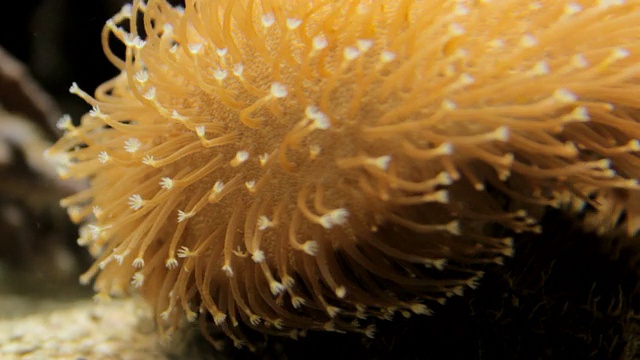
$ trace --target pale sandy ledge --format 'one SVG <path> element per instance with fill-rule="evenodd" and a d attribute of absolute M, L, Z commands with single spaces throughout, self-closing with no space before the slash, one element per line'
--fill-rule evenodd
<path fill-rule="evenodd" d="M 9 314 L 0 319 L 0 359 L 6 360 L 19 359 L 29 359 L 38 360 L 42 359 L 101 360 L 128 360 L 167 359 L 166 346 L 161 343 L 155 331 L 147 309 L 138 299 L 127 299 L 97 303 L 87 300 L 61 304 L 42 304 L 37 312 L 28 315 L 13 317 Z M 0 300 L 0 307 L 7 309 L 7 302 L 19 302 L 21 298 L 1 295 Z"/>

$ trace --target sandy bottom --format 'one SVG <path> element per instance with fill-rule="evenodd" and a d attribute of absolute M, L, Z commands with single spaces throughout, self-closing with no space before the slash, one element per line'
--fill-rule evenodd
<path fill-rule="evenodd" d="M 87 300 L 68 302 L 43 301 L 36 303 L 27 297 L 0 294 L 0 309 L 4 310 L 0 314 L 0 359 L 8 360 L 15 359 L 35 359 L 112 360 L 127 360 L 166 359 L 148 312 L 141 302 L 134 299 L 114 300 L 103 303 L 97 303 Z M 24 314 L 21 310 L 21 306 L 31 309 L 31 314 Z"/>

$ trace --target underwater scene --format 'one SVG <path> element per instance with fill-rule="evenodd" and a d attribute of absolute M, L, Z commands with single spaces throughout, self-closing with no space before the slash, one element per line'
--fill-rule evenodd
<path fill-rule="evenodd" d="M 517 1 L 513 0 L 29 0 L 13 2 L 0 23 L 0 359 L 170 359 L 637 359 L 640 352 L 640 0 Z"/>

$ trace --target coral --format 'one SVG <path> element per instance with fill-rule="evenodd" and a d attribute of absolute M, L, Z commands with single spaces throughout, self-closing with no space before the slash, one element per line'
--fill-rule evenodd
<path fill-rule="evenodd" d="M 61 178 L 90 178 L 91 188 L 61 200 L 75 222 L 83 223 L 78 243 L 88 246 L 97 261 L 80 279 L 86 284 L 94 278 L 98 298 L 122 294 L 135 287 L 151 302 L 161 328 L 172 330 L 184 320 L 211 319 L 240 345 L 245 342 L 239 324 L 270 333 L 298 336 L 301 330 L 357 331 L 373 336 L 372 318 L 388 319 L 395 313 L 431 314 L 430 306 L 476 286 L 484 263 L 499 263 L 512 253 L 512 234 L 540 231 L 538 219 L 545 206 L 596 203 L 591 199 L 612 191 L 637 195 L 639 122 L 636 94 L 640 89 L 639 41 L 640 1 L 521 2 L 457 1 L 187 1 L 184 9 L 154 0 L 127 5 L 106 24 L 101 38 L 106 55 L 121 72 L 90 95 L 74 84 L 70 89 L 93 107 L 77 127 L 66 117 L 58 125 L 66 133 L 48 152 L 56 157 Z M 118 57 L 108 46 L 113 36 L 125 44 L 125 53 Z M 638 221 L 627 221 L 628 234 L 638 231 Z M 628 203 L 621 203 L 630 218 L 639 217 Z"/>

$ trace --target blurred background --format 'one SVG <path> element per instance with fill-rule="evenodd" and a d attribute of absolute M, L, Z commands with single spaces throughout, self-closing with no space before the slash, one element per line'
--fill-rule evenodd
<path fill-rule="evenodd" d="M 59 199 L 77 189 L 83 184 L 67 184 L 57 181 L 54 173 L 42 159 L 42 151 L 59 136 L 55 123 L 62 114 L 70 114 L 75 121 L 90 108 L 78 98 L 70 94 L 67 90 L 73 81 L 91 93 L 98 84 L 118 73 L 103 55 L 100 34 L 105 21 L 122 7 L 124 0 L 22 0 L 11 3 L 12 11 L 3 11 L 0 27 L 0 147 L 0 281 L 0 292 L 27 293 L 34 290 L 50 294 L 70 294 L 76 286 L 78 273 L 86 267 L 90 259 L 75 243 L 76 229 L 68 220 L 66 214 L 58 205 Z M 70 287 L 67 291 L 54 291 L 64 284 Z M 51 291 L 43 291 L 43 287 L 52 287 Z"/>
<path fill-rule="evenodd" d="M 27 66 L 34 77 L 48 93 L 54 97 L 64 111 L 75 118 L 89 109 L 80 99 L 67 92 L 71 82 L 77 82 L 80 87 L 90 92 L 103 81 L 117 74 L 116 70 L 105 58 L 100 40 L 100 35 L 105 22 L 125 4 L 132 1 L 120 0 L 20 0 L 12 2 L 12 11 L 4 11 L 0 25 L 0 45 Z M 184 0 L 169 0 L 173 4 L 183 4 Z M 111 46 L 120 47 L 118 43 L 114 41 Z"/>
<path fill-rule="evenodd" d="M 76 118 L 89 108 L 77 97 L 69 94 L 68 89 L 72 82 L 77 82 L 80 87 L 90 92 L 103 81 L 117 74 L 116 70 L 104 57 L 100 40 L 100 34 L 105 22 L 125 4 L 124 0 L 22 0 L 13 2 L 11 12 L 5 11 L 0 26 L 0 45 L 27 66 L 35 79 L 48 93 L 52 95 L 64 111 Z"/>

